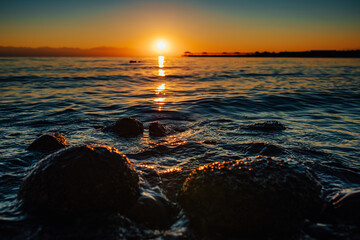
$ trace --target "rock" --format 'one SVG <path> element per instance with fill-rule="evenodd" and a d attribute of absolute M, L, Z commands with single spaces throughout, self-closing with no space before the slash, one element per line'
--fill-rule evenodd
<path fill-rule="evenodd" d="M 32 151 L 45 152 L 43 153 L 49 152 L 53 152 L 68 146 L 65 137 L 58 133 L 49 133 L 51 134 L 46 134 L 41 136 L 33 142 L 31 143 L 27 149 L 28 150 Z"/>
<path fill-rule="evenodd" d="M 327 203 L 324 211 L 323 218 L 325 222 L 340 223 L 355 224 L 360 225 L 360 188 L 350 188 L 348 189 L 344 189 L 336 193 Z"/>
<path fill-rule="evenodd" d="M 103 129 L 105 130 L 103 131 L 112 131 L 116 133 L 118 135 L 122 137 L 135 137 L 141 134 L 143 134 L 144 128 L 142 122 L 137 119 L 130 117 L 126 117 L 116 121 L 114 125 Z"/>
<path fill-rule="evenodd" d="M 149 126 L 149 133 L 151 137 L 161 137 L 166 136 L 167 132 L 167 131 L 164 125 L 156 121 L 154 122 L 152 122 Z"/>
<path fill-rule="evenodd" d="M 255 143 L 247 143 L 239 144 L 237 145 L 238 149 L 245 153 L 253 155 L 253 154 L 270 156 L 274 156 L 279 155 L 284 153 L 284 150 L 276 145 L 258 142 L 253 142 Z"/>
<path fill-rule="evenodd" d="M 22 201 L 22 207 L 29 213 L 52 216 L 75 216 L 84 214 L 111 213 L 123 213 L 135 203 L 139 195 L 139 178 L 135 170 L 129 160 L 121 153 L 117 149 L 106 146 L 91 146 L 86 145 L 67 148 L 49 155 L 40 161 L 28 175 L 24 180 L 19 190 L 18 199 Z"/>
<path fill-rule="evenodd" d="M 277 121 L 266 121 L 262 123 L 258 123 L 252 124 L 242 127 L 244 129 L 253 130 L 270 132 L 273 131 L 281 131 L 286 129 L 286 127 L 284 125 Z"/>
<path fill-rule="evenodd" d="M 276 159 L 258 157 L 226 162 L 217 162 L 202 166 L 192 172 L 183 185 L 179 194 L 178 201 L 185 211 L 191 222 L 192 227 L 199 233 L 208 236 L 219 234 L 223 236 L 259 238 L 273 237 L 278 238 L 286 238 L 297 233 L 305 218 L 309 217 L 317 211 L 320 206 L 320 195 L 321 186 L 307 169 Z"/>

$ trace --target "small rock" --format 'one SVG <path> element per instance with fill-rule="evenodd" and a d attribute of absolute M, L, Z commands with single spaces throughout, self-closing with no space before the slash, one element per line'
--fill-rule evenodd
<path fill-rule="evenodd" d="M 151 137 L 161 137 L 166 136 L 167 132 L 167 131 L 164 125 L 156 121 L 154 122 L 152 122 L 149 126 L 149 133 Z"/>
<path fill-rule="evenodd" d="M 32 151 L 45 152 L 43 153 L 49 152 L 53 152 L 68 146 L 65 137 L 58 133 L 49 133 L 51 134 L 46 134 L 41 136 L 33 142 L 31 143 L 27 149 L 28 150 Z"/>
<path fill-rule="evenodd" d="M 122 137 L 135 137 L 141 134 L 143 134 L 144 128 L 142 122 L 137 119 L 130 117 L 126 117 L 116 121 L 114 125 L 107 127 L 102 130 L 107 131 L 111 131 Z"/>
<path fill-rule="evenodd" d="M 135 170 L 129 160 L 121 153 L 117 149 L 106 146 L 91 146 L 86 145 L 67 148 L 49 155 L 40 161 L 28 175 L 24 180 L 19 190 L 18 199 L 22 201 L 23 207 L 28 213 L 51 216 L 75 216 L 83 214 L 110 213 L 123 213 L 135 203 L 139 195 L 139 178 Z"/>
<path fill-rule="evenodd" d="M 246 126 L 242 127 L 244 129 L 253 130 L 270 132 L 275 131 L 281 131 L 286 129 L 286 127 L 284 125 L 277 121 L 265 121 L 267 122 L 251 124 Z"/>
<path fill-rule="evenodd" d="M 184 209 L 191 222 L 192 227 L 199 233 L 206 236 L 213 236 L 217 234 L 223 236 L 239 237 L 264 238 L 271 237 L 286 238 L 297 233 L 304 220 L 316 212 L 321 205 L 320 194 L 321 186 L 307 169 L 278 160 L 259 157 L 226 162 L 216 162 L 198 168 L 192 172 L 183 185 L 178 198 L 180 204 Z"/>

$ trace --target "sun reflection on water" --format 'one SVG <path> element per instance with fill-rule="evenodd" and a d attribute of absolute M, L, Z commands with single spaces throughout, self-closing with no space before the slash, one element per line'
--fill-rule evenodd
<path fill-rule="evenodd" d="M 165 76 L 165 71 L 161 69 L 158 70 L 158 75 L 161 76 Z"/>
<path fill-rule="evenodd" d="M 162 110 L 162 105 L 166 104 L 165 103 L 166 97 L 163 96 L 167 95 L 165 93 L 166 86 L 164 82 L 163 84 L 160 85 L 156 88 L 155 93 L 157 96 L 158 97 L 154 99 L 155 104 L 159 105 L 157 110 L 160 111 Z"/>
<path fill-rule="evenodd" d="M 166 99 L 165 94 L 166 96 L 165 89 L 166 91 L 166 87 L 165 83 L 162 83 L 156 87 L 155 91 L 156 97 L 154 100 L 154 102 L 157 106 L 157 110 L 160 111 L 162 110 L 162 107 L 165 103 Z M 158 68 L 159 66 L 158 72 L 158 76 L 163 77 L 165 77 L 165 70 L 163 69 L 165 65 L 165 57 L 163 56 L 158 56 Z"/>
<path fill-rule="evenodd" d="M 155 102 L 159 102 L 157 103 L 163 105 L 165 102 L 166 98 L 158 98 L 154 99 Z"/>
<path fill-rule="evenodd" d="M 158 94 L 164 90 L 165 90 L 165 83 L 162 84 L 157 87 L 156 94 Z"/>
<path fill-rule="evenodd" d="M 158 56 L 158 62 L 159 68 L 163 68 L 164 66 L 165 61 L 165 57 L 163 56 Z"/>

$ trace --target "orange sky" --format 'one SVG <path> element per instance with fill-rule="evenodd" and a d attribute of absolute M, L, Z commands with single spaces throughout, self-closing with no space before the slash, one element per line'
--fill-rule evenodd
<path fill-rule="evenodd" d="M 308 6 L 304 6 L 305 11 L 296 11 L 296 6 L 288 6 L 289 9 L 265 8 L 255 5 L 250 7 L 243 2 L 228 1 L 228 6 L 221 6 L 214 2 L 190 1 L 137 1 L 116 3 L 109 0 L 108 4 L 103 6 L 86 7 L 74 5 L 73 9 L 64 7 L 58 10 L 54 7 L 53 13 L 48 9 L 31 12 L 31 11 L 15 14 L 5 14 L 7 6 L 11 11 L 11 6 L 3 3 L 0 13 L 4 13 L 0 19 L 0 46 L 19 46 L 38 47 L 42 46 L 57 47 L 76 47 L 87 48 L 105 46 L 134 48 L 146 55 L 156 55 L 155 45 L 158 40 L 163 40 L 167 42 L 167 48 L 164 54 L 173 55 L 179 55 L 186 51 L 198 52 L 207 51 L 238 51 L 242 52 L 263 51 L 291 51 L 337 49 L 337 50 L 360 49 L 360 18 L 354 14 L 350 8 L 342 10 L 339 16 L 331 16 L 336 10 L 336 4 L 326 11 L 312 13 Z M 356 7 L 360 6 L 356 2 L 350 1 Z"/>

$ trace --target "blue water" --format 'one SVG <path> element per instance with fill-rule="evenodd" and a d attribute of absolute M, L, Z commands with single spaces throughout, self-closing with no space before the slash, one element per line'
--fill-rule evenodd
<path fill-rule="evenodd" d="M 360 183 L 360 59 L 236 58 L 166 58 L 142 58 L 140 63 L 130 64 L 130 58 L 0 58 L 0 226 L 0 231 L 5 231 L 9 238 L 20 239 L 45 238 L 54 233 L 45 227 L 29 223 L 26 216 L 19 208 L 16 196 L 23 177 L 45 155 L 27 151 L 27 146 L 42 133 L 58 132 L 65 136 L 70 145 L 95 144 L 114 146 L 127 155 L 137 168 L 143 166 L 154 169 L 159 173 L 170 171 L 188 171 L 209 162 L 229 160 L 262 154 L 262 149 L 252 148 L 257 142 L 275 146 L 280 150 L 266 154 L 295 161 L 311 168 L 323 185 L 323 196 L 343 188 L 358 187 Z M 148 131 L 136 138 L 125 139 L 100 130 L 100 126 L 106 126 L 125 116 L 131 116 L 140 119 L 146 126 L 153 121 L 159 121 L 169 127 L 182 130 L 166 137 L 155 139 L 149 137 Z M 182 222 L 187 221 L 180 217 L 179 221 L 166 231 L 156 231 L 140 229 L 130 231 L 145 238 L 149 236 L 156 237 L 183 238 L 188 230 Z M 286 130 L 278 132 L 255 131 L 244 128 L 250 124 L 260 123 L 267 121 L 278 121 L 285 126 Z M 129 229 L 122 229 L 120 236 L 127 236 Z"/>

